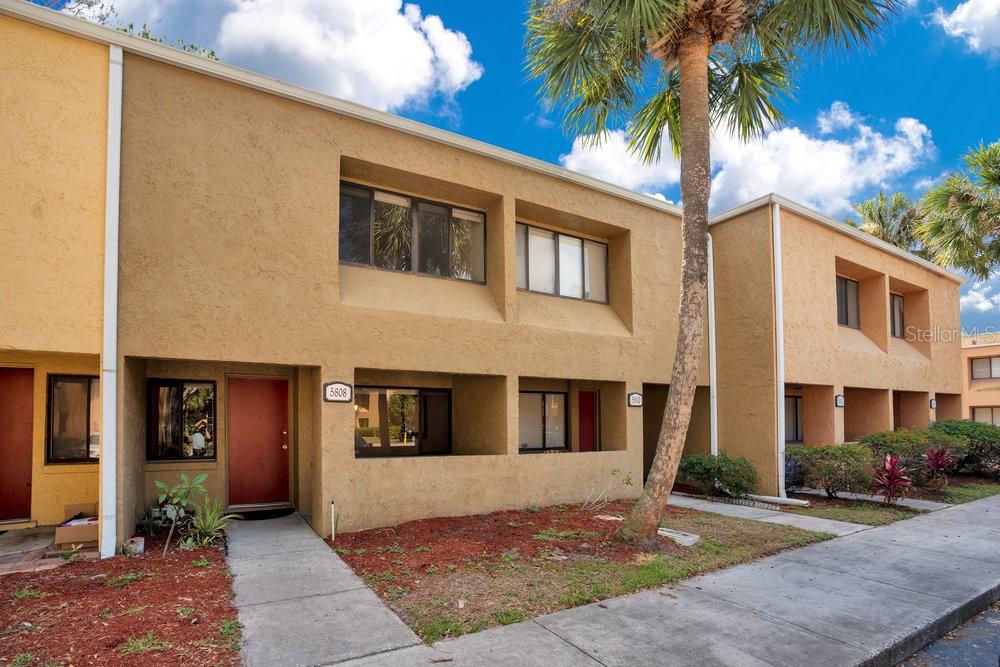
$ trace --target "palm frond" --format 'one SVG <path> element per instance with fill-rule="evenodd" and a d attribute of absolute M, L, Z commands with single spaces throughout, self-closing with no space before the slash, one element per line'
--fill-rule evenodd
<path fill-rule="evenodd" d="M 816 53 L 823 53 L 833 49 L 849 50 L 869 47 L 879 28 L 888 16 L 898 11 L 903 4 L 898 0 L 778 0 L 760 15 L 758 29 L 764 36 L 764 42 L 769 45 L 784 44 L 785 48 L 800 49 Z"/>
<path fill-rule="evenodd" d="M 776 59 L 748 60 L 738 54 L 726 62 L 715 57 L 710 67 L 711 75 L 710 106 L 715 120 L 728 128 L 730 132 L 745 141 L 763 136 L 768 130 L 782 123 L 783 115 L 777 100 L 791 95 L 792 82 L 785 62 Z"/>
<path fill-rule="evenodd" d="M 653 162 L 660 159 L 664 132 L 667 132 L 675 159 L 680 157 L 680 121 L 679 74 L 676 69 L 667 73 L 663 78 L 657 93 L 650 98 L 648 102 L 635 112 L 632 122 L 628 127 L 627 136 L 631 150 L 644 161 Z"/>

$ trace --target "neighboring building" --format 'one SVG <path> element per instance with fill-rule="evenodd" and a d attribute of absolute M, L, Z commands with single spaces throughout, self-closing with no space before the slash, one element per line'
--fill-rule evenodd
<path fill-rule="evenodd" d="M 962 399 L 962 418 L 970 419 L 989 424 L 1000 426 L 1000 334 L 986 333 L 981 335 L 967 336 L 962 339 L 963 388 Z"/>
<path fill-rule="evenodd" d="M 721 333 L 717 343 L 719 438 L 722 450 L 751 458 L 761 473 L 765 492 L 777 493 L 783 479 L 782 451 L 785 445 L 851 442 L 869 433 L 903 427 L 926 428 L 931 420 L 960 417 L 962 388 L 959 307 L 959 287 L 964 279 L 920 258 L 774 194 L 714 217 L 710 225 L 714 248 L 717 327 Z"/>
<path fill-rule="evenodd" d="M 0 0 L 0 110 L 0 181 L 7 196 L 0 217 L 0 245 L 9 251 L 0 265 L 0 453 L 4 458 L 0 503 L 7 528 L 56 523 L 65 505 L 100 501 L 102 552 L 110 555 L 156 496 L 155 482 L 206 471 L 208 492 L 239 512 L 287 506 L 306 512 L 321 535 L 422 518 L 582 500 L 612 484 L 617 469 L 635 482 L 615 493 L 636 497 L 655 449 L 676 342 L 681 248 L 679 211 L 669 204 L 513 153 L 12 0 Z M 716 393 L 709 389 L 715 356 L 707 341 L 686 450 L 747 455 L 761 468 L 764 493 L 779 493 L 784 396 L 800 395 L 804 442 L 840 442 L 868 430 L 926 423 L 930 397 L 959 411 L 958 345 L 901 341 L 889 336 L 889 292 L 902 293 L 907 327 L 957 327 L 958 290 L 954 276 L 782 200 L 784 298 L 776 299 L 768 199 L 713 223 L 719 340 Z M 836 328 L 836 275 L 859 282 L 845 288 L 847 328 Z M 785 354 L 776 353 L 774 321 L 784 302 Z M 847 395 L 847 410 L 833 411 L 834 395 Z M 788 387 L 775 388 L 782 357 Z M 720 426 L 713 433 L 715 393 Z"/>

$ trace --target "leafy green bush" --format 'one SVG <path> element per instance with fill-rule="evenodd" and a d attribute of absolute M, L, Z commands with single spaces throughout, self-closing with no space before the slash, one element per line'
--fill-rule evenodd
<path fill-rule="evenodd" d="M 871 484 L 874 459 L 870 448 L 858 445 L 826 445 L 820 446 L 804 445 L 788 450 L 788 454 L 793 457 L 803 469 L 805 484 L 811 487 L 823 489 L 830 498 L 836 498 L 839 492 L 862 492 L 867 490 Z"/>
<path fill-rule="evenodd" d="M 380 427 L 376 426 L 370 426 L 366 427 L 359 427 L 355 429 L 356 434 L 368 438 L 380 436 Z M 399 440 L 401 436 L 399 425 L 391 424 L 389 426 L 389 436 L 391 440 Z"/>
<path fill-rule="evenodd" d="M 910 470 L 913 482 L 919 485 L 925 485 L 930 478 L 925 469 L 925 457 L 931 450 L 947 447 L 950 451 L 956 466 L 964 459 L 969 449 L 967 442 L 962 438 L 940 430 L 921 430 L 904 428 L 894 431 L 889 431 L 872 434 L 859 439 L 860 443 L 870 447 L 876 459 L 883 461 L 886 455 L 898 456 L 902 466 Z"/>
<path fill-rule="evenodd" d="M 208 546 L 218 543 L 223 537 L 229 521 L 243 518 L 237 514 L 226 513 L 222 503 L 218 500 L 211 500 L 206 496 L 201 506 L 196 505 L 194 514 L 190 517 L 185 530 L 185 539 L 189 540 L 191 548 Z"/>
<path fill-rule="evenodd" d="M 977 474 L 992 475 L 1000 475 L 1000 428 L 970 420 L 943 420 L 933 424 L 930 430 L 935 433 L 946 434 L 953 437 L 962 439 L 967 447 L 962 457 L 955 453 L 959 468 L 968 470 Z"/>
<path fill-rule="evenodd" d="M 751 462 L 743 457 L 731 458 L 722 452 L 716 456 L 690 455 L 682 458 L 677 475 L 683 480 L 700 486 L 706 493 L 718 491 L 734 497 L 744 497 L 755 490 L 759 481 L 759 475 Z"/>

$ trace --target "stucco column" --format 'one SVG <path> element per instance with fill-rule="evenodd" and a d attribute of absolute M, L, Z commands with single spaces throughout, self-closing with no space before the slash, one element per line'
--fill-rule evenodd
<path fill-rule="evenodd" d="M 519 452 L 519 377 L 516 375 L 508 375 L 506 378 L 507 422 L 506 434 L 507 446 L 506 450 L 508 456 L 518 456 Z"/>
<path fill-rule="evenodd" d="M 312 460 L 312 526 L 315 532 L 323 537 L 329 536 L 334 528 L 330 502 L 349 504 L 350 485 L 353 478 L 354 460 L 353 428 L 354 420 L 353 403 L 336 403 L 324 401 L 320 398 L 318 427 L 315 431 L 318 436 L 314 445 Z M 341 367 L 323 366 L 319 371 L 318 387 L 321 391 L 324 382 L 341 381 L 354 384 L 354 370 Z"/>
<path fill-rule="evenodd" d="M 833 396 L 830 405 L 833 406 L 834 434 L 834 438 L 833 442 L 836 444 L 843 444 L 845 441 L 845 408 L 835 406 L 834 400 L 836 396 L 844 396 L 845 390 L 844 385 L 833 385 Z"/>

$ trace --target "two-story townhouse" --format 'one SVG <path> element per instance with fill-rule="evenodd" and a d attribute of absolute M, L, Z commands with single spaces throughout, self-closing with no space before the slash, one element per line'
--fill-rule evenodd
<path fill-rule="evenodd" d="M 1000 335 L 992 332 L 962 337 L 963 388 L 962 393 L 962 417 L 993 425 L 1000 425 Z"/>
<path fill-rule="evenodd" d="M 867 434 L 901 427 L 926 428 L 932 420 L 961 417 L 962 389 L 959 308 L 960 276 L 789 200 L 772 194 L 714 217 L 709 228 L 714 243 L 716 319 L 719 332 L 717 348 L 719 448 L 751 458 L 761 472 L 765 492 L 778 493 L 783 487 L 785 446 L 852 442 Z"/>
<path fill-rule="evenodd" d="M 12 0 L 0 0 L 0 62 L 5 73 L 5 126 L 18 149 L 0 167 L 23 190 L 6 210 L 2 242 L 27 246 L 1 270 L 19 307 L 6 311 L 0 366 L 34 365 L 33 448 L 58 447 L 63 429 L 80 438 L 77 413 L 90 415 L 88 500 L 98 500 L 97 469 L 101 470 L 102 551 L 110 553 L 156 497 L 155 483 L 206 471 L 208 493 L 239 512 L 287 507 L 310 513 L 317 533 L 373 527 L 416 518 L 577 501 L 610 484 L 617 469 L 635 482 L 617 493 L 638 495 L 652 423 L 631 395 L 648 395 L 661 412 L 675 344 L 680 254 L 679 211 L 668 204 L 513 153 Z M 70 401 L 54 376 L 87 371 L 85 404 L 59 407 Z M 31 353 L 48 350 L 91 353 L 79 366 L 46 366 Z M 707 439 L 707 388 L 702 386 L 691 439 Z M 64 486 L 46 490 L 45 502 L 59 505 L 79 499 Z M 106 428 L 98 435 L 94 415 L 111 409 Z M 4 456 L 29 445 L 4 440 Z M 54 523 L 60 516 L 38 515 L 38 523 Z"/>

